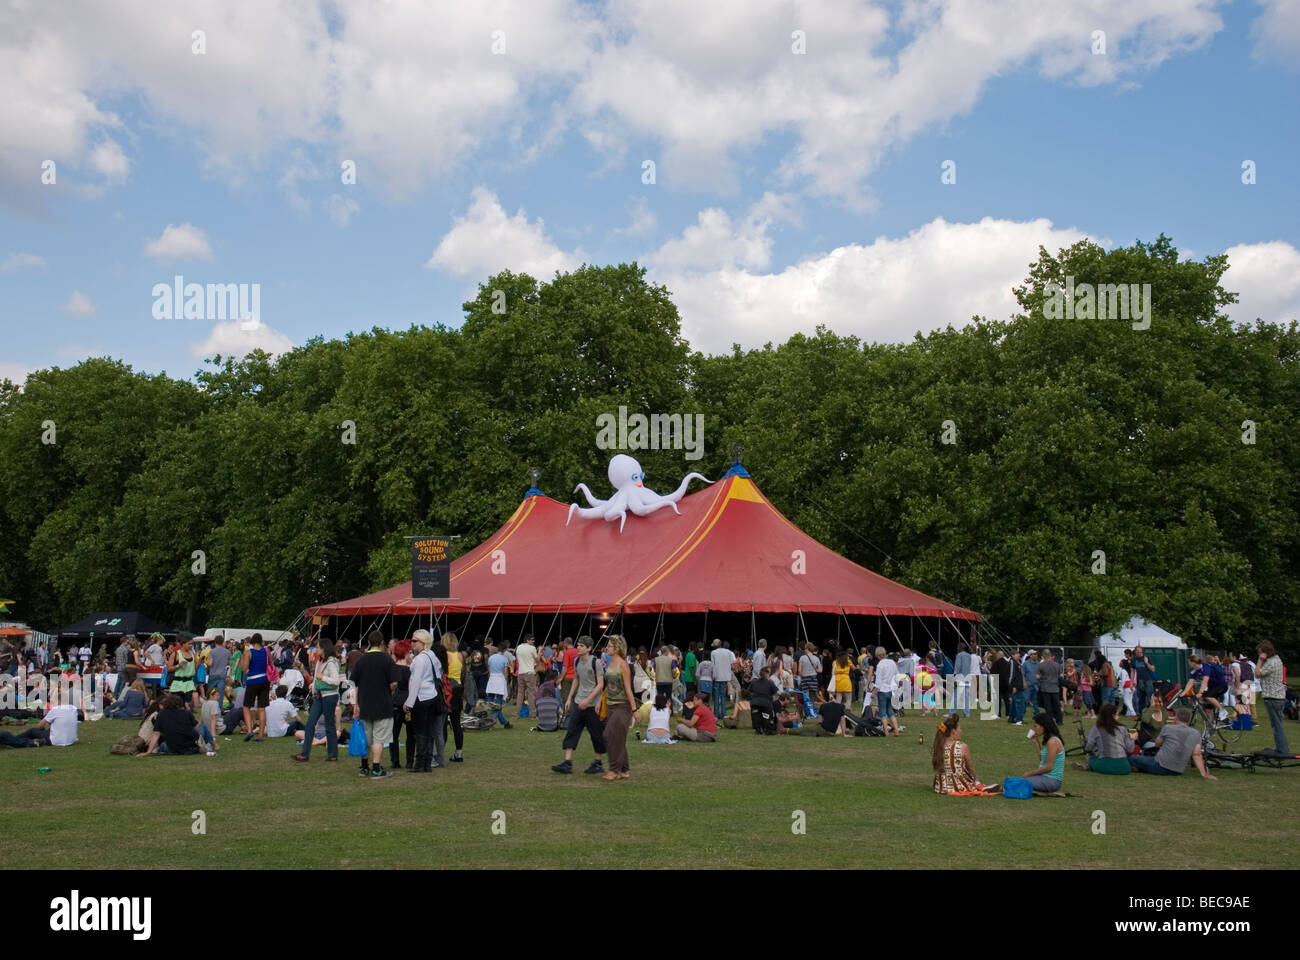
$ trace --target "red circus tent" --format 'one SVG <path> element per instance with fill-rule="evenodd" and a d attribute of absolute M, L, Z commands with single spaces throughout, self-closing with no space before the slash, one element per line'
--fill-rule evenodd
<path fill-rule="evenodd" d="M 566 528 L 569 506 L 532 490 L 504 525 L 481 544 L 451 563 L 451 600 L 412 599 L 410 582 L 360 597 L 306 609 L 305 616 L 412 615 L 455 613 L 684 613 L 718 611 L 918 616 L 980 621 L 979 614 L 925 595 L 863 568 L 827 548 L 792 524 L 767 499 L 738 464 L 721 480 L 680 500 L 678 516 L 668 506 L 642 518 L 629 514 L 622 533 L 617 522 L 574 518 Z"/>

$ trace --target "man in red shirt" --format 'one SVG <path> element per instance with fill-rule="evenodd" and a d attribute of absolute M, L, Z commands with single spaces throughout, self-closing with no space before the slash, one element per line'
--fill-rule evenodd
<path fill-rule="evenodd" d="M 702 699 L 702 695 L 697 692 L 689 695 L 687 703 L 692 709 L 691 719 L 680 722 L 676 728 L 676 737 L 696 742 L 715 742 L 717 738 L 717 723 L 715 715 Z"/>
<path fill-rule="evenodd" d="M 562 667 L 560 701 L 563 705 L 568 702 L 569 691 L 574 681 L 574 665 L 579 657 L 579 653 L 571 637 L 565 637 L 562 642 Z"/>

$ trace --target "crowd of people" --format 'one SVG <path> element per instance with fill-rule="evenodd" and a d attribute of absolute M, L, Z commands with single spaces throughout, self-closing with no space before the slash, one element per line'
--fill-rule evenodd
<path fill-rule="evenodd" d="M 554 644 L 525 634 L 515 646 L 479 636 L 462 652 L 457 635 L 415 630 L 408 639 L 388 638 L 372 629 L 359 644 L 290 636 L 268 645 L 256 633 L 246 640 L 130 638 L 108 653 L 73 645 L 45 664 L 41 651 L 9 647 L 0 652 L 0 675 L 20 667 L 80 678 L 82 689 L 101 697 L 110 718 L 139 721 L 138 733 L 123 738 L 115 751 L 140 755 L 217 753 L 223 736 L 253 741 L 289 740 L 294 762 L 306 763 L 315 747 L 324 747 L 326 762 L 338 761 L 341 744 L 360 759 L 359 774 L 380 779 L 399 769 L 421 774 L 464 760 L 465 726 L 512 728 L 506 706 L 539 730 L 564 731 L 556 773 L 569 774 L 585 732 L 594 756 L 584 771 L 608 780 L 630 779 L 629 736 L 657 745 L 717 742 L 721 726 L 769 734 L 902 736 L 901 718 L 909 707 L 939 719 L 933 741 L 934 790 L 972 796 L 998 791 L 980 782 L 960 726 L 976 702 L 977 677 L 996 676 L 1000 716 L 1018 726 L 1032 704 L 1030 738 L 1039 762 L 1022 776 L 1037 794 L 1061 793 L 1066 753 L 1059 734 L 1067 709 L 1095 720 L 1085 745 L 1086 763 L 1074 767 L 1104 774 L 1180 774 L 1191 764 L 1208 780 L 1201 743 L 1183 709 L 1165 712 L 1156 670 L 1141 646 L 1126 651 L 1117 666 L 1099 652 L 1087 661 L 1058 657 L 1050 650 L 975 650 L 963 639 L 950 659 L 933 640 L 925 654 L 877 648 L 853 652 L 811 643 L 734 649 L 721 639 L 682 647 L 669 643 L 630 649 L 622 636 L 564 638 Z M 1221 715 L 1252 716 L 1262 697 L 1278 752 L 1291 753 L 1282 721 L 1287 696 L 1284 666 L 1270 643 L 1262 643 L 1254 661 L 1244 655 L 1192 656 L 1188 684 L 1169 694 L 1196 698 Z M 20 735 L 0 730 L 0 745 L 20 747 L 75 742 L 80 710 L 61 704 Z M 956 693 L 954 701 L 938 696 L 942 688 Z"/>

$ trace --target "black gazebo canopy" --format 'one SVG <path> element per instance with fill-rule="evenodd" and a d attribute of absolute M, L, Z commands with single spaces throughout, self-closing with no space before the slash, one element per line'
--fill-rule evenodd
<path fill-rule="evenodd" d="M 56 631 L 56 635 L 60 640 L 77 639 L 107 639 L 151 634 L 156 632 L 166 636 L 175 636 L 176 630 L 169 628 L 164 628 L 152 619 L 138 612 L 97 612 L 74 624 Z"/>

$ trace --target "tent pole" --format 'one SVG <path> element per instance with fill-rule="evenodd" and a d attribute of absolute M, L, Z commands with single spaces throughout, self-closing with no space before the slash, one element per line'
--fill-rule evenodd
<path fill-rule="evenodd" d="M 932 635 L 922 620 L 921 624 L 928 637 L 935 640 L 940 654 L 942 654 L 942 648 L 941 633 L 939 637 Z M 919 615 L 916 613 L 914 605 L 909 605 L 909 608 L 912 610 L 914 618 L 919 619 Z M 941 663 L 936 665 L 942 667 Z"/>
<path fill-rule="evenodd" d="M 533 604 L 530 602 L 529 607 L 524 616 L 521 622 L 521 627 L 516 640 L 516 648 L 517 648 L 524 632 L 524 627 L 528 624 Z"/>
<path fill-rule="evenodd" d="M 901 640 L 889 621 L 887 616 L 881 607 L 881 614 L 884 619 L 885 624 L 889 626 L 898 646 L 900 651 L 904 649 Z"/>
<path fill-rule="evenodd" d="M 559 609 L 557 608 L 556 614 L 553 618 L 543 642 L 543 647 L 549 642 L 551 631 L 555 627 L 555 623 L 559 616 Z"/>
<path fill-rule="evenodd" d="M 756 620 L 755 606 L 751 600 L 751 651 L 758 649 L 757 641 Z"/>
<path fill-rule="evenodd" d="M 485 639 L 490 639 L 490 634 L 492 627 L 494 624 L 501 611 L 503 604 L 499 604 L 497 610 L 494 615 L 485 634 Z"/>
<path fill-rule="evenodd" d="M 810 641 L 810 636 L 807 630 L 806 624 L 804 621 L 802 613 L 801 606 L 796 605 L 800 624 L 803 626 L 805 641 Z"/>
<path fill-rule="evenodd" d="M 847 619 L 847 616 L 842 605 L 840 605 L 841 615 L 843 619 L 845 628 L 847 629 L 850 634 L 851 641 L 853 644 L 855 652 L 861 653 L 860 648 L 857 644 L 849 623 Z"/>

